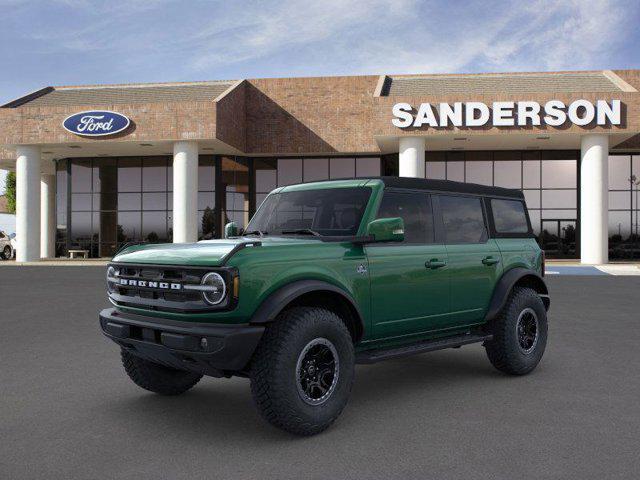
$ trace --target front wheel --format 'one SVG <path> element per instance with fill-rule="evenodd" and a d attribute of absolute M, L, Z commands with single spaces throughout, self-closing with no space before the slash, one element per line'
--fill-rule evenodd
<path fill-rule="evenodd" d="M 12 257 L 12 252 L 11 247 L 7 245 L 4 248 L 2 251 L 2 259 L 5 260 L 10 260 Z"/>
<path fill-rule="evenodd" d="M 490 361 L 495 368 L 503 372 L 514 375 L 522 375 L 531 372 L 540 362 L 546 347 L 548 330 L 546 310 L 540 296 L 531 288 L 514 287 L 501 313 L 491 324 L 493 339 L 485 344 L 486 353 Z"/>
<path fill-rule="evenodd" d="M 163 395 L 177 395 L 185 392 L 197 384 L 202 377 L 202 375 L 195 373 L 171 368 L 151 362 L 136 356 L 123 349 L 121 351 L 122 363 L 127 374 L 134 383 L 140 387 L 149 391 Z"/>
<path fill-rule="evenodd" d="M 309 307 L 296 307 L 285 311 L 273 323 L 268 326 L 252 360 L 251 373 L 251 388 L 254 400 L 261 415 L 273 425 L 288 432 L 300 435 L 312 435 L 323 431 L 333 423 L 346 405 L 353 384 L 355 357 L 352 339 L 344 323 L 335 313 L 321 308 Z"/>

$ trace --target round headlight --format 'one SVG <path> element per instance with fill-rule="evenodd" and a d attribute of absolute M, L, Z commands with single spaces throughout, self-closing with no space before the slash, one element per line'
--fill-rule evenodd
<path fill-rule="evenodd" d="M 225 298 L 226 292 L 226 286 L 223 278 L 218 273 L 210 272 L 203 277 L 201 282 L 202 286 L 207 288 L 202 290 L 202 295 L 204 299 L 208 304 L 215 305 L 219 304 Z"/>
<path fill-rule="evenodd" d="M 116 270 L 113 266 L 109 266 L 107 270 L 107 275 L 106 273 L 107 281 L 107 289 L 109 293 L 114 293 L 115 291 L 115 278 L 117 274 Z"/>

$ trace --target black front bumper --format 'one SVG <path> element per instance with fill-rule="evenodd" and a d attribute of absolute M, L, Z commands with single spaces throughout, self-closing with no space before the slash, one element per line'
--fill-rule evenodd
<path fill-rule="evenodd" d="M 238 325 L 208 324 L 177 321 L 119 312 L 113 307 L 101 311 L 99 315 L 101 328 L 104 334 L 130 353 L 150 361 L 170 367 L 218 377 L 244 371 L 264 332 L 264 327 L 246 324 Z"/>

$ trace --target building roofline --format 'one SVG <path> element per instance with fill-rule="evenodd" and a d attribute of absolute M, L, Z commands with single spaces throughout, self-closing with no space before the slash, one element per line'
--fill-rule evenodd
<path fill-rule="evenodd" d="M 15 108 L 22 105 L 27 103 L 37 98 L 52 92 L 55 88 L 51 86 L 48 86 L 32 92 L 28 94 L 13 100 L 7 103 L 0 106 L 0 108 Z"/>
<path fill-rule="evenodd" d="M 161 82 L 139 83 L 102 84 L 95 84 L 67 85 L 50 87 L 56 90 L 71 90 L 94 89 L 126 88 L 138 88 L 183 86 L 212 85 L 237 82 L 239 80 L 211 80 L 209 81 L 174 82 Z"/>

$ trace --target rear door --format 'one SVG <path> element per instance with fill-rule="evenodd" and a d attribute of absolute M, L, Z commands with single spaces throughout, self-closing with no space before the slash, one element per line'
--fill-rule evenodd
<path fill-rule="evenodd" d="M 366 246 L 366 252 L 368 256 L 371 286 L 371 302 L 374 338 L 382 338 L 413 334 L 440 328 L 441 323 L 446 321 L 449 308 L 449 274 L 447 268 L 447 252 L 443 243 L 436 243 L 431 196 L 423 192 L 385 190 L 377 218 L 401 217 L 404 221 L 405 231 L 405 242 L 374 243 Z"/>
<path fill-rule="evenodd" d="M 449 318 L 449 327 L 469 325 L 482 322 L 490 301 L 496 283 L 502 272 L 502 261 L 499 249 L 494 239 L 489 238 L 486 214 L 482 198 L 478 196 L 450 195 L 436 195 L 435 202 L 440 213 L 438 217 L 445 239 L 450 277 L 451 316 Z"/>

